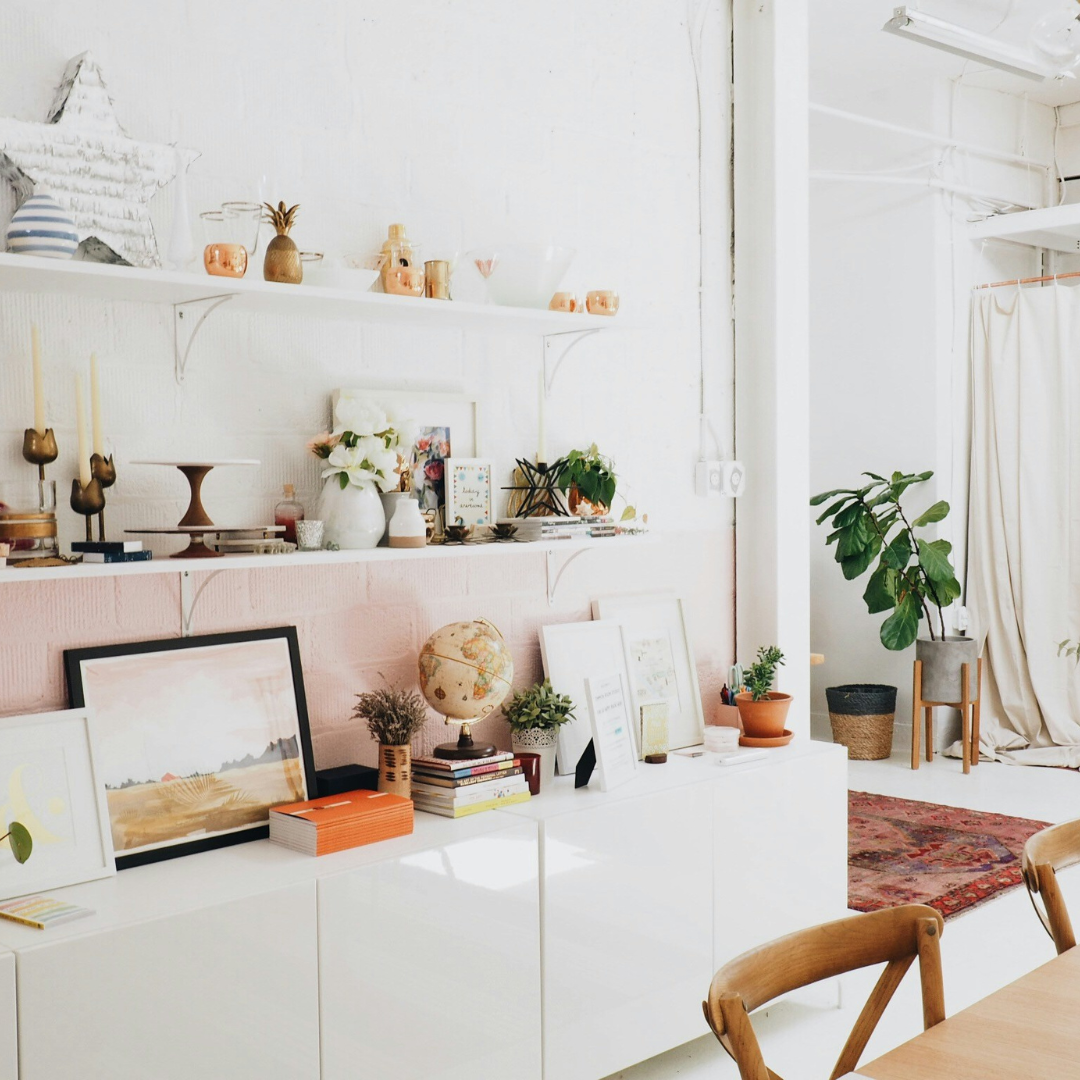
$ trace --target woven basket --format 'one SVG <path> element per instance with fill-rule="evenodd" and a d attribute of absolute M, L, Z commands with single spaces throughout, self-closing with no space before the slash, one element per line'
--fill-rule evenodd
<path fill-rule="evenodd" d="M 879 760 L 891 756 L 896 696 L 896 687 L 870 684 L 850 684 L 826 689 L 834 744 L 846 745 L 851 760 Z"/>

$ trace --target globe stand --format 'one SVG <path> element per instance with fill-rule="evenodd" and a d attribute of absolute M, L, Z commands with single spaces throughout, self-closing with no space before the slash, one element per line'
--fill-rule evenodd
<path fill-rule="evenodd" d="M 497 747 L 492 744 L 477 744 L 473 741 L 470 723 L 466 722 L 462 724 L 458 741 L 454 743 L 439 744 L 434 751 L 434 756 L 445 759 L 454 760 L 461 760 L 480 759 L 490 757 L 497 753 Z"/>

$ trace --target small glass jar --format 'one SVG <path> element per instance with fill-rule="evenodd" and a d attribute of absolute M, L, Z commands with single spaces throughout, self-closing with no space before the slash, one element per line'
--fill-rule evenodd
<path fill-rule="evenodd" d="M 297 543 L 296 525 L 297 521 L 303 520 L 305 516 L 304 507 L 296 500 L 294 484 L 285 484 L 283 488 L 284 498 L 274 507 L 274 525 L 284 527 L 283 539 L 289 543 Z"/>
<path fill-rule="evenodd" d="M 56 512 L 56 482 L 51 480 L 0 481 L 0 542 L 11 545 L 9 559 L 13 561 L 23 558 L 56 556 L 58 552 Z"/>

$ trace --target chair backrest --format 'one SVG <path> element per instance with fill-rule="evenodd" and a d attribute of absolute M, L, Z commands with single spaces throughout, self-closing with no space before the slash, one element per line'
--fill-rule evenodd
<path fill-rule="evenodd" d="M 703 1008 L 711 1029 L 739 1067 L 741 1080 L 781 1080 L 764 1063 L 748 1014 L 771 1000 L 800 987 L 853 970 L 881 963 L 887 964 L 853 1028 L 832 1073 L 831 1080 L 854 1071 L 877 1022 L 915 958 L 919 957 L 925 1028 L 929 1028 L 945 1018 L 939 941 L 944 921 L 934 909 L 921 905 L 907 905 L 868 914 L 858 915 L 797 932 L 745 953 L 716 972 Z"/>
<path fill-rule="evenodd" d="M 1057 871 L 1080 862 L 1080 819 L 1048 827 L 1032 836 L 1025 843 L 1022 858 L 1022 875 L 1036 913 L 1053 940 L 1059 954 L 1076 946 L 1076 940 L 1071 921 L 1057 882 Z M 1041 907 L 1036 897 L 1041 897 Z"/>

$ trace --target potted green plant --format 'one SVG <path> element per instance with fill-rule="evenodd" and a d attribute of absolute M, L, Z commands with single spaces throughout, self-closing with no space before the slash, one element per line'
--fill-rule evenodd
<path fill-rule="evenodd" d="M 18 821 L 11 821 L 8 826 L 8 831 L 4 836 L 0 836 L 0 844 L 7 840 L 13 857 L 18 863 L 23 864 L 28 860 L 32 852 L 33 846 L 32 838 L 27 828 Z"/>
<path fill-rule="evenodd" d="M 744 670 L 743 679 L 744 690 L 736 694 L 735 699 L 743 725 L 745 735 L 750 738 L 766 739 L 781 738 L 785 732 L 785 722 L 792 699 L 791 695 L 772 690 L 777 668 L 785 663 L 783 653 L 776 645 L 759 647 L 756 661 Z"/>
<path fill-rule="evenodd" d="M 424 699 L 417 693 L 388 685 L 356 696 L 358 700 L 351 717 L 365 721 L 371 734 L 379 742 L 379 790 L 407 797 L 411 796 L 411 741 L 429 719 Z"/>
<path fill-rule="evenodd" d="M 615 495 L 617 480 L 614 464 L 610 458 L 601 454 L 594 442 L 587 450 L 571 450 L 567 455 L 558 475 L 557 484 L 560 490 L 567 498 L 569 510 L 572 514 L 591 515 L 603 515 L 609 512 Z"/>
<path fill-rule="evenodd" d="M 817 518 L 818 525 L 831 518 L 827 544 L 836 546 L 835 557 L 846 580 L 856 580 L 877 561 L 863 595 L 869 613 L 891 612 L 881 625 L 879 638 L 886 648 L 898 652 L 916 643 L 916 659 L 922 662 L 922 700 L 955 703 L 962 699 L 962 665 L 969 664 L 969 673 L 976 672 L 979 644 L 973 639 L 947 635 L 943 610 L 962 594 L 950 560 L 951 544 L 943 539 L 930 539 L 920 532 L 946 519 L 950 504 L 939 500 L 910 522 L 900 499 L 907 490 L 932 478 L 932 470 L 917 474 L 893 473 L 889 479 L 871 472 L 862 473 L 870 482 L 857 489 L 833 489 L 812 498 L 812 507 L 836 498 Z M 921 619 L 927 620 L 929 638 L 918 638 Z M 978 698 L 977 681 L 971 676 L 970 700 Z"/>
<path fill-rule="evenodd" d="M 558 731 L 562 725 L 575 718 L 573 701 L 567 696 L 556 694 L 548 679 L 515 693 L 509 703 L 502 708 L 510 728 L 513 752 L 538 753 L 541 760 L 541 789 L 552 782 L 554 775 Z"/>

